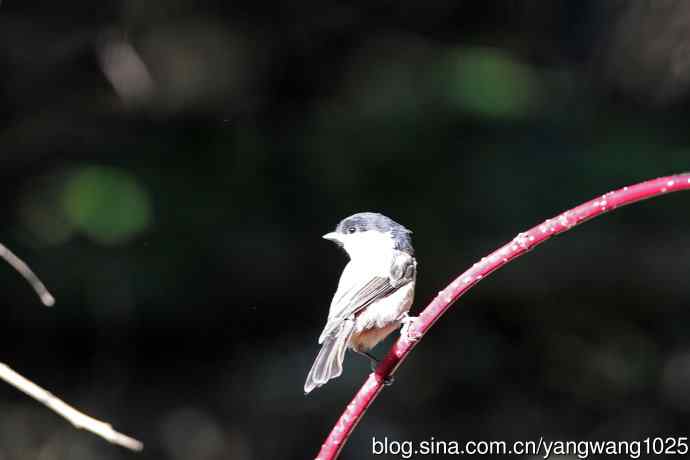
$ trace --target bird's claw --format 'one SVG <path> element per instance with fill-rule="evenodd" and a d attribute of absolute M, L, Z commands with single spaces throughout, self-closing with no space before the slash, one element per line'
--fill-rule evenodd
<path fill-rule="evenodd" d="M 413 342 L 418 342 L 421 338 L 423 336 L 412 327 L 414 323 L 419 317 L 406 316 L 401 320 L 402 323 L 401 336 L 405 337 L 408 341 Z"/>
<path fill-rule="evenodd" d="M 394 383 L 395 379 L 393 376 L 389 375 L 385 377 L 384 377 L 382 381 L 384 386 L 390 386 Z"/>

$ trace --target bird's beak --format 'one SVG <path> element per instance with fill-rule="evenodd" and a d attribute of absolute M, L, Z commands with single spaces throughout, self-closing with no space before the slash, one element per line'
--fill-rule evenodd
<path fill-rule="evenodd" d="M 324 239 L 338 243 L 342 241 L 341 240 L 339 236 L 336 232 L 330 232 L 322 236 Z"/>

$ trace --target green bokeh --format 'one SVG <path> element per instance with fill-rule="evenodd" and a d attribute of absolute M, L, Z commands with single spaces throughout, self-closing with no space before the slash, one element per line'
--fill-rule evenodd
<path fill-rule="evenodd" d="M 150 224 L 152 219 L 150 198 L 145 190 L 132 175 L 116 168 L 99 166 L 86 166 L 78 169 L 68 176 L 62 194 L 62 202 L 66 216 L 73 222 L 76 228 L 82 231 L 92 239 L 102 244 L 117 244 L 128 240 L 145 230 Z"/>
<path fill-rule="evenodd" d="M 481 116 L 519 118 L 532 114 L 538 107 L 540 100 L 539 86 L 536 77 L 530 68 L 504 52 L 488 48 L 472 48 L 472 49 L 450 52 L 448 60 L 448 91 L 447 98 L 452 105 L 456 105 L 463 110 Z"/>

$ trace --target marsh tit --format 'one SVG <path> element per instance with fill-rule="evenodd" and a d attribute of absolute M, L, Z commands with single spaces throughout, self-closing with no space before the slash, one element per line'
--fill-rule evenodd
<path fill-rule="evenodd" d="M 363 211 L 342 220 L 333 231 L 322 236 L 346 250 L 350 260 L 343 271 L 335 294 L 331 302 L 327 321 L 318 341 L 322 346 L 308 375 L 304 387 L 305 394 L 341 375 L 343 362 L 347 348 L 374 358 L 367 352 L 402 324 L 407 328 L 412 320 L 408 313 L 413 301 L 417 267 L 411 240 L 411 231 L 382 214 Z"/>

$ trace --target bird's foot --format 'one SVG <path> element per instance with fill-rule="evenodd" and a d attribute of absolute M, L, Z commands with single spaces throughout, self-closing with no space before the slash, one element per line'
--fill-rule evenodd
<path fill-rule="evenodd" d="M 365 351 L 353 350 L 357 353 L 367 358 L 370 362 L 370 368 L 372 372 L 376 372 L 375 371 L 380 361 L 379 359 L 369 352 Z"/>
<path fill-rule="evenodd" d="M 381 360 L 377 358 L 372 354 L 370 352 L 354 350 L 357 353 L 369 359 L 370 363 L 371 372 L 374 373 L 376 372 L 376 369 Z M 383 383 L 385 386 L 389 386 L 393 384 L 395 380 L 394 377 L 389 375 L 383 378 Z"/>
<path fill-rule="evenodd" d="M 414 322 L 419 318 L 417 317 L 408 316 L 406 313 L 401 322 L 402 323 L 401 336 L 405 337 L 408 341 L 412 342 L 416 342 L 421 339 L 422 335 L 413 328 Z"/>

